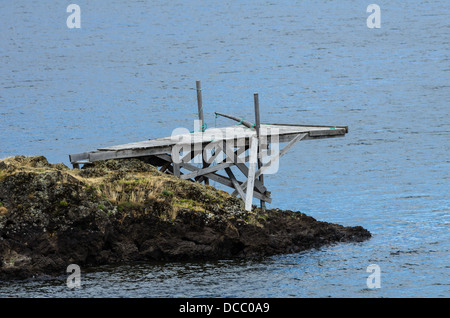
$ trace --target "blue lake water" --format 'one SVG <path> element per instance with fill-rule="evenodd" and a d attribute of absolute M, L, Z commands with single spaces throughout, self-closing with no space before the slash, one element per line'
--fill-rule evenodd
<path fill-rule="evenodd" d="M 320 220 L 351 226 L 362 225 L 374 235 L 363 243 L 339 244 L 303 253 L 269 257 L 258 260 L 174 263 L 145 263 L 82 269 L 82 289 L 71 290 L 66 285 L 65 277 L 0 284 L 0 297 L 401 297 L 450 297 L 450 291 L 450 195 L 450 3 L 446 1 L 378 1 L 381 11 L 381 28 L 368 28 L 366 24 L 368 2 L 354 1 L 214 1 L 98 1 L 76 0 L 81 9 L 81 29 L 69 29 L 66 24 L 68 2 L 0 1 L 0 158 L 16 155 L 45 155 L 50 162 L 62 162 L 69 165 L 68 154 L 156 137 L 167 136 L 177 127 L 192 129 L 197 113 L 195 81 L 202 80 L 205 117 L 208 127 L 230 125 L 228 120 L 214 117 L 214 110 L 253 119 L 253 93 L 259 93 L 262 122 L 335 125 L 349 125 L 349 133 L 343 138 L 299 142 L 282 160 L 278 173 L 264 178 L 274 198 L 270 206 L 301 211 Z M 377 263 L 381 272 L 381 288 L 368 289 L 366 268 Z"/>

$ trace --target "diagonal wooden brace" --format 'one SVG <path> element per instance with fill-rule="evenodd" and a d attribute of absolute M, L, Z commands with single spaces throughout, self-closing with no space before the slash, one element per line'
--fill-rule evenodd
<path fill-rule="evenodd" d="M 303 133 L 297 135 L 276 155 L 272 158 L 271 158 L 269 162 L 264 165 L 259 169 L 255 172 L 254 178 L 257 178 L 267 170 L 270 166 L 276 162 L 291 148 L 298 142 L 307 136 L 307 133 Z M 250 178 L 242 184 L 241 187 L 244 191 L 247 188 L 248 180 L 250 180 Z M 235 190 L 235 191 L 231 194 L 236 195 L 239 193 Z"/>

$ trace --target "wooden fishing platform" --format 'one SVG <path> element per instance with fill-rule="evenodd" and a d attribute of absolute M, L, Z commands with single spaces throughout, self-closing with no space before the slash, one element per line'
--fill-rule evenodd
<path fill-rule="evenodd" d="M 232 188 L 232 194 L 240 197 L 244 200 L 246 210 L 251 210 L 253 198 L 259 199 L 263 209 L 266 202 L 271 203 L 270 193 L 264 185 L 264 175 L 293 145 L 302 140 L 341 137 L 348 132 L 348 126 L 330 126 L 279 124 L 263 124 L 259 122 L 259 108 L 258 95 L 254 94 L 256 124 L 237 117 L 218 113 L 216 115 L 224 116 L 239 122 L 237 125 L 218 128 L 204 129 L 194 132 L 187 132 L 170 136 L 151 139 L 119 145 L 99 148 L 97 150 L 69 155 L 70 161 L 74 168 L 79 168 L 81 164 L 88 164 L 102 160 L 129 158 L 139 158 L 158 167 L 161 171 L 169 173 L 181 178 L 208 184 L 211 180 Z M 203 128 L 203 112 L 200 85 L 197 81 L 197 93 L 200 123 L 199 127 Z M 238 170 L 244 177 L 246 181 L 239 181 L 235 174 Z M 287 143 L 282 149 L 278 146 L 283 143 Z"/>

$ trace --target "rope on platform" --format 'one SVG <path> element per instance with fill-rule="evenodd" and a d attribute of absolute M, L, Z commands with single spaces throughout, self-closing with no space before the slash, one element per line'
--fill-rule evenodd
<path fill-rule="evenodd" d="M 234 126 L 237 126 L 241 124 L 243 124 L 243 123 L 245 120 L 245 118 L 242 118 L 239 123 Z M 251 127 L 249 128 L 252 128 L 256 126 L 256 123 L 252 123 Z M 217 118 L 217 113 L 216 116 Z"/>
<path fill-rule="evenodd" d="M 202 133 L 203 131 L 204 133 L 207 128 L 207 124 L 205 122 L 204 124 L 202 124 L 201 129 Z M 193 133 L 196 132 L 194 131 L 196 130 L 193 130 L 189 132 Z"/>

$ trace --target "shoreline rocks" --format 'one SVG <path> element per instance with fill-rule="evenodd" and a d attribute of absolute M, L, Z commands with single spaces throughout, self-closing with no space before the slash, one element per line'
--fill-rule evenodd
<path fill-rule="evenodd" d="M 359 242 L 371 238 L 370 232 L 360 226 L 350 227 L 319 221 L 300 212 L 275 209 L 244 211 L 242 200 L 215 188 L 184 180 L 159 172 L 156 168 L 137 159 L 103 161 L 81 169 L 72 170 L 62 164 L 51 164 L 42 156 L 31 157 L 18 156 L 0 160 L 0 280 L 21 279 L 45 275 L 63 275 L 68 265 L 73 263 L 84 267 L 127 262 L 153 260 L 161 261 L 206 260 L 241 257 L 246 258 L 298 252 L 338 242 Z"/>

